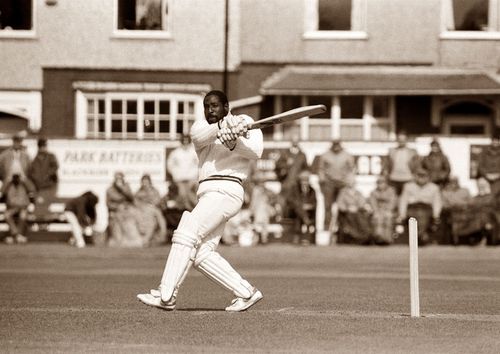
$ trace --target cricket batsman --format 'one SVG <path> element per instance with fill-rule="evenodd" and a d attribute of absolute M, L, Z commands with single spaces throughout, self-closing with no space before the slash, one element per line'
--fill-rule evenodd
<path fill-rule="evenodd" d="M 167 310 L 174 310 L 179 289 L 191 266 L 219 285 L 233 293 L 235 297 L 225 311 L 237 312 L 246 310 L 263 298 L 262 293 L 241 276 L 216 250 L 221 238 L 226 222 L 241 210 L 244 197 L 243 181 L 247 178 L 250 161 L 261 158 L 263 147 L 263 136 L 260 129 L 248 130 L 248 125 L 254 121 L 251 117 L 244 115 L 232 115 L 229 111 L 229 104 L 226 95 L 221 91 L 214 90 L 207 93 L 203 100 L 205 120 L 199 120 L 194 123 L 190 133 L 199 161 L 199 185 L 197 193 L 198 202 L 191 212 L 184 211 L 178 226 L 173 235 L 171 248 L 158 289 L 153 289 L 148 293 L 137 295 L 138 299 L 145 304 Z"/>

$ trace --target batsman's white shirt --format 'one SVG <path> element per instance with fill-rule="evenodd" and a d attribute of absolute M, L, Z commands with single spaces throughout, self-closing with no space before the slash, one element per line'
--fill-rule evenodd
<path fill-rule="evenodd" d="M 259 159 L 263 151 L 263 135 L 260 129 L 250 130 L 248 137 L 238 137 L 235 148 L 231 151 L 217 139 L 218 124 L 210 124 L 205 120 L 197 120 L 191 128 L 191 138 L 199 160 L 199 181 L 214 175 L 220 175 L 237 177 L 243 180 L 247 178 L 250 166 L 250 161 Z M 199 223 L 199 235 L 203 241 L 211 243 L 214 249 L 218 243 L 226 221 L 237 213 L 241 208 L 244 197 L 243 187 L 238 182 L 223 180 L 201 182 L 197 193 L 199 201 L 192 213 Z M 245 115 L 240 116 L 249 123 L 253 122 L 252 118 Z"/>

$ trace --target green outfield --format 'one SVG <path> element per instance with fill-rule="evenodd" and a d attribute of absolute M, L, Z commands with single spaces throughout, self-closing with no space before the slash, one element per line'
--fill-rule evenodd
<path fill-rule="evenodd" d="M 500 247 L 455 247 L 433 246 L 420 248 L 420 300 L 421 318 L 410 318 L 410 296 L 408 248 L 404 246 L 378 247 L 345 246 L 303 247 L 280 244 L 247 248 L 221 246 L 220 252 L 248 279 L 262 290 L 265 298 L 249 311 L 242 313 L 227 313 L 222 309 L 230 303 L 231 296 L 194 271 L 188 277 L 181 291 L 176 312 L 167 312 L 146 306 L 136 301 L 136 294 L 158 284 L 169 247 L 133 250 L 97 248 L 78 249 L 55 243 L 41 243 L 22 246 L 0 245 L 0 351 L 8 353 L 58 353 L 79 352 L 122 353 L 209 352 L 213 353 L 266 352 L 295 353 L 333 352 L 346 353 L 498 353 L 500 346 Z"/>

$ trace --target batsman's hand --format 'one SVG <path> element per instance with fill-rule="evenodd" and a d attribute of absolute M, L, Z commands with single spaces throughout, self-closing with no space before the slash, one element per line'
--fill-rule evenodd
<path fill-rule="evenodd" d="M 223 127 L 221 128 L 220 128 L 217 134 L 217 138 L 219 139 L 222 144 L 231 150 L 235 148 L 236 142 L 237 137 L 239 136 L 233 133 L 232 133 L 231 129 L 227 127 Z"/>
<path fill-rule="evenodd" d="M 232 116 L 227 116 L 225 120 L 226 126 L 228 128 L 232 131 L 231 132 L 237 136 L 246 136 L 246 134 L 248 130 L 248 125 L 247 121 L 243 118 L 239 116 L 234 116 L 230 115 Z"/>

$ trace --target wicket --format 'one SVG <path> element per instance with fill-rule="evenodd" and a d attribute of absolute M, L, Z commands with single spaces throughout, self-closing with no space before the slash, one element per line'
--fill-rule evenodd
<path fill-rule="evenodd" d="M 420 317 L 419 294 L 419 280 L 418 257 L 418 227 L 416 218 L 411 217 L 408 222 L 409 237 L 410 267 L 410 281 L 411 313 L 411 317 Z"/>

